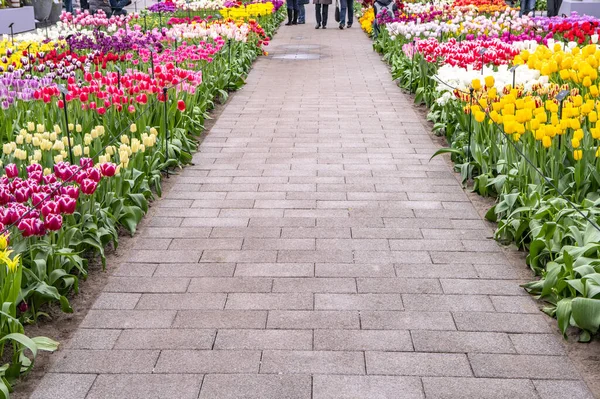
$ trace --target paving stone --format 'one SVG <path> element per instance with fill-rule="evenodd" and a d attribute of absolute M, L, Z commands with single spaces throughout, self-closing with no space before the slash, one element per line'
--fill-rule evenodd
<path fill-rule="evenodd" d="M 265 399 L 269 398 L 292 399 L 311 399 L 311 377 L 307 375 L 265 375 L 243 374 L 210 374 L 205 377 L 200 395 L 200 399 L 211 399 L 215 398 L 226 399 Z"/>
<path fill-rule="evenodd" d="M 320 310 L 403 310 L 402 300 L 400 295 L 396 294 L 314 294 L 315 309 Z"/>
<path fill-rule="evenodd" d="M 449 376 L 456 377 L 473 375 L 466 355 L 462 354 L 432 353 L 388 352 L 367 352 L 365 354 L 368 374 L 400 375 L 419 376 Z"/>
<path fill-rule="evenodd" d="M 220 277 L 201 277 L 199 278 L 192 278 L 191 282 L 188 288 L 188 292 L 270 292 L 273 284 L 273 280 L 268 278 L 250 277 L 232 277 L 228 278 Z"/>
<path fill-rule="evenodd" d="M 578 373 L 567 357 L 532 355 L 513 355 L 491 354 L 469 354 L 469 358 L 475 377 L 510 378 L 554 379 L 579 379 L 580 377 Z"/>
<path fill-rule="evenodd" d="M 136 309 L 183 310 L 206 309 L 223 309 L 225 305 L 227 295 L 224 293 L 185 293 L 181 294 L 143 294 L 136 306 Z"/>
<path fill-rule="evenodd" d="M 342 399 L 359 398 L 382 399 L 394 399 L 399 398 L 400 392 L 403 399 L 419 399 L 424 397 L 423 394 L 420 380 L 415 377 L 379 376 L 361 376 L 339 375 L 315 375 L 313 378 L 313 399 Z"/>
<path fill-rule="evenodd" d="M 315 275 L 319 277 L 394 277 L 395 275 L 394 269 L 392 263 L 387 264 L 379 263 L 365 263 L 361 264 L 355 263 L 315 263 Z"/>
<path fill-rule="evenodd" d="M 366 263 L 370 262 L 383 263 L 410 263 L 408 262 L 428 264 L 432 262 L 428 252 L 422 251 L 357 251 L 354 252 L 354 258 L 357 263 Z"/>
<path fill-rule="evenodd" d="M 188 310 L 186 311 L 179 311 L 173 323 L 173 328 L 191 328 L 208 329 L 215 328 L 219 329 L 224 328 L 265 328 L 267 320 L 267 311 L 245 310 L 241 311 L 235 310 Z"/>
<path fill-rule="evenodd" d="M 30 396 L 31 399 L 85 399 L 88 392 L 97 377 L 95 374 L 85 374 L 47 373 L 41 380 L 35 391 Z"/>
<path fill-rule="evenodd" d="M 395 264 L 396 275 L 399 277 L 424 278 L 477 278 L 477 273 L 473 266 L 469 264 L 429 264 L 425 265 L 419 264 Z"/>
<path fill-rule="evenodd" d="M 248 218 L 228 218 L 222 217 L 218 218 L 216 217 L 212 218 L 186 217 L 182 222 L 181 226 L 184 227 L 244 227 L 248 226 L 249 220 Z"/>
<path fill-rule="evenodd" d="M 122 329 L 135 328 L 167 328 L 171 326 L 175 317 L 176 312 L 169 310 L 99 310 L 91 309 L 87 314 L 79 327 L 86 328 Z"/>
<path fill-rule="evenodd" d="M 470 398 L 491 399 L 528 399 L 537 397 L 534 387 L 531 381 L 526 379 L 505 379 L 441 377 L 424 377 L 422 379 L 425 392 L 427 398 L 440 399 L 466 399 Z"/>
<path fill-rule="evenodd" d="M 458 330 L 469 331 L 488 331 L 518 333 L 551 333 L 550 328 L 544 315 L 538 314 L 534 315 L 530 314 L 493 313 L 487 312 L 455 312 L 454 318 Z"/>
<path fill-rule="evenodd" d="M 317 249 L 322 251 L 327 250 L 389 250 L 388 240 L 384 239 L 359 239 L 353 238 L 351 239 L 317 239 Z"/>
<path fill-rule="evenodd" d="M 158 329 L 148 330 L 131 329 L 123 331 L 116 342 L 115 349 L 157 349 L 161 350 L 166 349 L 211 349 L 213 344 L 216 333 L 214 329 Z"/>
<path fill-rule="evenodd" d="M 211 232 L 211 227 L 179 227 L 175 228 L 169 227 L 145 227 L 139 231 L 140 236 L 149 237 L 157 237 L 180 238 L 192 237 L 199 238 L 208 238 Z"/>
<path fill-rule="evenodd" d="M 501 280 L 462 279 L 440 279 L 445 294 L 471 294 L 494 295 L 528 295 L 526 291 L 521 287 L 519 285 L 521 281 Z"/>
<path fill-rule="evenodd" d="M 223 262 L 227 263 L 230 262 L 241 263 L 276 262 L 277 258 L 277 251 L 268 251 L 262 250 L 258 251 L 244 250 L 237 251 L 229 250 L 205 250 L 199 262 Z"/>
<path fill-rule="evenodd" d="M 159 264 L 147 263 L 149 264 L 137 263 L 125 263 L 118 266 L 116 270 L 113 272 L 112 276 L 119 277 L 151 277 L 155 271 Z"/>
<path fill-rule="evenodd" d="M 492 264 L 474 264 L 474 266 L 480 279 L 505 280 L 525 280 L 530 281 L 534 279 L 534 275 L 531 270 L 523 265 L 523 267 L 517 267 L 500 264 L 502 265 Z"/>
<path fill-rule="evenodd" d="M 109 329 L 88 329 L 80 328 L 74 332 L 72 337 L 65 343 L 64 347 L 70 349 L 112 349 L 122 331 L 118 329 L 111 330 Z"/>
<path fill-rule="evenodd" d="M 261 360 L 261 351 L 249 351 L 237 350 L 233 351 L 225 350 L 163 350 L 154 369 L 154 373 L 176 373 L 180 374 L 187 373 L 257 373 Z"/>
<path fill-rule="evenodd" d="M 404 305 L 406 310 L 419 311 L 495 311 L 488 296 L 476 295 L 435 295 L 427 294 L 423 295 L 419 294 L 403 294 L 402 296 Z"/>
<path fill-rule="evenodd" d="M 287 351 L 264 350 L 260 370 L 261 374 L 281 374 L 285 373 L 290 374 L 365 374 L 365 364 L 364 357 L 362 352 L 337 351 Z"/>
<path fill-rule="evenodd" d="M 363 311 L 361 314 L 361 328 L 378 330 L 382 329 L 391 330 L 451 330 L 457 330 L 450 312 L 423 312 L 401 311 Z"/>
<path fill-rule="evenodd" d="M 282 229 L 281 238 L 286 238 L 351 238 L 351 230 L 349 227 L 331 228 L 304 228 L 300 227 L 296 228 L 292 228 L 284 227 Z"/>
<path fill-rule="evenodd" d="M 357 278 L 358 292 L 363 293 L 441 293 L 442 291 L 439 281 L 437 279 L 399 278 Z"/>
<path fill-rule="evenodd" d="M 56 359 L 52 367 L 52 371 L 62 373 L 83 373 L 122 374 L 151 373 L 158 357 L 160 351 L 140 350 L 74 350 L 70 349 L 59 352 L 60 357 Z"/>
<path fill-rule="evenodd" d="M 163 278 L 143 277 L 109 277 L 108 282 L 104 289 L 105 292 L 113 292 L 146 293 L 150 292 L 155 293 L 164 293 L 185 292 L 190 282 L 190 278 L 171 278 L 167 277 Z"/>
<path fill-rule="evenodd" d="M 315 330 L 314 335 L 314 346 L 315 350 L 330 350 L 353 351 L 413 351 L 413 347 L 410 335 L 408 331 L 372 330 Z"/>
<path fill-rule="evenodd" d="M 490 296 L 490 299 L 492 302 L 496 311 L 504 313 L 533 313 L 538 314 L 540 310 L 535 300 L 529 296 L 525 297 L 507 296 Z"/>
<path fill-rule="evenodd" d="M 92 309 L 134 309 L 140 298 L 142 294 L 137 293 L 133 294 L 127 293 L 113 293 L 105 292 L 100 294 L 92 306 Z"/>
<path fill-rule="evenodd" d="M 202 251 L 176 250 L 171 250 L 167 251 L 161 250 L 137 250 L 126 258 L 126 261 L 132 263 L 149 263 L 153 262 L 158 263 L 189 263 L 198 262 L 202 254 Z"/>
<path fill-rule="evenodd" d="M 270 311 L 267 323 L 267 328 L 282 329 L 356 329 L 360 328 L 359 317 L 358 312 L 350 311 L 325 311 L 321 310 L 317 311 L 281 311 L 276 310 Z"/>
<path fill-rule="evenodd" d="M 276 261 L 285 263 L 302 262 L 327 263 L 349 262 L 353 262 L 354 259 L 353 252 L 349 250 L 324 250 L 312 251 L 290 250 L 280 250 Z"/>
<path fill-rule="evenodd" d="M 517 353 L 522 354 L 553 355 L 565 355 L 565 349 L 559 338 L 553 334 L 510 334 L 510 338 L 513 344 L 516 349 Z"/>
<path fill-rule="evenodd" d="M 327 293 L 356 293 L 356 281 L 352 278 L 330 278 L 320 277 L 318 278 L 283 278 L 275 279 L 272 288 L 273 292 L 305 292 L 316 293 L 320 292 Z"/>
<path fill-rule="evenodd" d="M 594 397 L 583 381 L 568 381 L 536 380 L 533 383 L 541 399 L 567 398 L 588 399 L 593 399 Z"/>
<path fill-rule="evenodd" d="M 314 275 L 314 263 L 239 263 L 235 270 L 235 276 L 248 276 L 271 277 L 309 277 Z"/>
<path fill-rule="evenodd" d="M 184 263 L 180 264 L 159 264 L 154 273 L 154 277 L 214 277 L 233 276 L 236 264 L 234 263 Z"/>
<path fill-rule="evenodd" d="M 406 239 L 423 238 L 419 229 L 401 228 L 370 228 L 352 227 L 352 237 L 358 239 Z"/>
<path fill-rule="evenodd" d="M 204 239 L 188 238 L 181 238 L 179 239 L 174 239 L 169 246 L 169 250 L 199 250 L 209 249 L 211 250 L 220 249 L 241 250 L 243 240 L 238 238 L 229 238 L 225 239 L 213 238 Z"/>
<path fill-rule="evenodd" d="M 313 334 L 311 330 L 245 330 L 239 329 L 233 330 L 227 329 L 219 330 L 215 344 L 214 349 L 252 349 L 261 350 L 270 349 L 293 350 L 311 350 L 313 345 Z"/>
<path fill-rule="evenodd" d="M 230 293 L 227 298 L 226 309 L 230 309 L 281 310 L 288 309 L 292 310 L 313 309 L 313 295 L 309 293 Z"/>
<path fill-rule="evenodd" d="M 138 250 L 166 250 L 170 246 L 172 239 L 170 238 L 150 238 L 138 237 L 134 242 L 133 249 Z"/>
<path fill-rule="evenodd" d="M 143 374 L 135 374 L 133 375 L 100 375 L 96 380 L 86 399 L 116 398 L 119 397 L 131 399 L 144 399 L 152 397 L 188 399 L 197 399 L 202 381 L 203 375 L 195 374 L 181 374 L 165 375 Z"/>
<path fill-rule="evenodd" d="M 477 262 L 481 264 L 497 264 L 501 260 L 502 256 L 494 252 L 438 252 L 430 251 L 430 255 L 433 263 L 442 263 L 446 264 L 451 263 L 461 263 L 461 264 Z M 482 221 L 476 221 L 480 223 Z"/>
<path fill-rule="evenodd" d="M 507 334 L 501 333 L 477 332 L 447 331 L 436 331 L 416 330 L 411 332 L 412 340 L 416 351 L 423 352 L 464 353 L 516 353 L 513 345 Z"/>

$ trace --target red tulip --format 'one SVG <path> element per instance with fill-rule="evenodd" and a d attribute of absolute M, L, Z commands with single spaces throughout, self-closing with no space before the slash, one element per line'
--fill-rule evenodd
<path fill-rule="evenodd" d="M 177 103 L 178 110 L 182 112 L 185 111 L 186 107 L 186 105 L 184 101 L 183 100 L 179 100 Z"/>
<path fill-rule="evenodd" d="M 81 185 L 81 191 L 85 194 L 90 195 L 94 194 L 95 191 L 97 187 L 97 182 L 91 179 L 84 179 Z"/>
<path fill-rule="evenodd" d="M 13 178 L 17 177 L 19 172 L 17 167 L 16 165 L 11 163 L 11 164 L 6 165 L 5 169 L 6 173 L 6 176 L 9 178 Z"/>
<path fill-rule="evenodd" d="M 51 231 L 55 231 L 59 230 L 62 226 L 63 220 L 61 215 L 57 214 L 50 214 L 46 216 L 45 215 L 45 219 L 44 224 L 45 228 Z"/>
<path fill-rule="evenodd" d="M 51 214 L 56 214 L 60 212 L 60 206 L 57 202 L 53 201 L 46 201 L 43 205 L 41 209 L 41 212 L 44 217 L 46 217 Z"/>
<path fill-rule="evenodd" d="M 61 213 L 68 214 L 72 214 L 75 212 L 77 203 L 76 200 L 70 197 L 66 196 L 63 196 L 59 198 L 57 202 L 60 207 L 60 209 Z"/>
<path fill-rule="evenodd" d="M 103 176 L 107 177 L 111 177 L 115 175 L 116 171 L 116 165 L 112 163 L 105 163 L 100 165 L 100 172 L 101 170 Z"/>

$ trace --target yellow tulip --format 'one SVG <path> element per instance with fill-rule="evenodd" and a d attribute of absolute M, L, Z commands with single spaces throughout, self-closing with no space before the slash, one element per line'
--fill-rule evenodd
<path fill-rule="evenodd" d="M 581 150 L 574 150 L 573 155 L 574 159 L 577 161 L 581 160 L 583 155 L 583 151 Z"/>
<path fill-rule="evenodd" d="M 545 148 L 549 148 L 551 146 L 552 142 L 551 138 L 548 136 L 544 136 L 542 140 L 542 143 Z"/>
<path fill-rule="evenodd" d="M 494 86 L 495 82 L 495 80 L 493 76 L 488 76 L 486 77 L 485 78 L 485 83 L 486 87 L 491 88 Z"/>
<path fill-rule="evenodd" d="M 481 89 L 481 80 L 480 82 L 479 78 L 476 78 L 472 80 L 471 85 L 474 90 L 477 91 Z"/>

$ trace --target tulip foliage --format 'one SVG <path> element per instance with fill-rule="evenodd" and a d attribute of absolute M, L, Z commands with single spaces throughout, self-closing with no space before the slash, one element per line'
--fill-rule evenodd
<path fill-rule="evenodd" d="M 433 156 L 449 152 L 465 182 L 472 182 L 475 192 L 496 198 L 496 205 L 486 214 L 489 219 L 498 223 L 496 238 L 503 244 L 513 243 L 528 253 L 527 262 L 541 278 L 523 287 L 547 303 L 545 312 L 556 317 L 564 335 L 570 325 L 581 329 L 580 339 L 586 341 L 600 329 L 600 201 L 600 125 L 598 121 L 600 98 L 600 48 L 597 44 L 600 20 L 586 16 L 521 18 L 517 11 L 490 0 L 456 0 L 452 5 L 442 2 L 408 4 L 393 18 L 377 15 L 373 21 L 381 26 L 373 45 L 391 65 L 393 75 L 400 85 L 415 94 L 415 101 L 430 108 L 429 117 L 436 133 L 445 135 L 450 145 Z M 363 29 L 369 34 L 372 30 L 363 22 Z M 373 12 L 366 8 L 364 16 Z"/>
<path fill-rule="evenodd" d="M 0 181 L 0 290 L 5 308 L 0 316 L 0 342 L 11 334 L 22 334 L 22 324 L 44 316 L 44 306 L 50 302 L 57 302 L 65 312 L 71 311 L 68 296 L 79 291 L 79 279 L 87 277 L 89 261 L 97 257 L 105 266 L 105 249 L 117 246 L 120 232 L 134 234 L 152 199 L 161 193 L 161 183 L 164 174 L 190 162 L 205 120 L 217 101 L 225 101 L 228 93 L 241 87 L 254 59 L 266 52 L 270 37 L 283 18 L 280 2 L 222 3 L 211 7 L 191 9 L 177 3 L 161 3 L 139 14 L 108 18 L 101 13 L 63 14 L 58 26 L 37 32 L 0 40 L 0 141 L 2 145 Z M 36 346 L 27 338 L 10 337 L 5 340 L 15 342 L 16 365 L 6 371 L 4 383 L 9 383 L 33 363 L 23 359 L 22 351 Z M 9 395 L 0 383 L 0 399 Z M 44 348 L 53 349 L 50 340 Z M 5 242 L 10 235 L 11 249 Z"/>

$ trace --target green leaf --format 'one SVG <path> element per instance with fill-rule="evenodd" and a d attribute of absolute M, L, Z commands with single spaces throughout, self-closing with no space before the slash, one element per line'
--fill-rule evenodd
<path fill-rule="evenodd" d="M 431 156 L 430 161 L 435 157 L 439 155 L 449 153 L 459 155 L 459 156 L 464 157 L 464 151 L 454 148 L 442 148 L 437 151 Z"/>
<path fill-rule="evenodd" d="M 39 336 L 41 337 L 34 337 L 30 339 L 37 345 L 38 350 L 53 352 L 57 350 L 59 345 L 59 343 L 58 342 L 46 337 L 43 337 Z"/>
<path fill-rule="evenodd" d="M 566 331 L 569 326 L 572 312 L 572 298 L 564 298 L 557 303 L 556 312 L 556 316 L 558 320 L 558 324 L 559 328 L 563 335 L 565 339 L 567 338 Z"/>
<path fill-rule="evenodd" d="M 579 297 L 572 300 L 572 317 L 577 326 L 592 333 L 596 333 L 600 326 L 600 300 L 596 299 L 584 298 Z"/>

